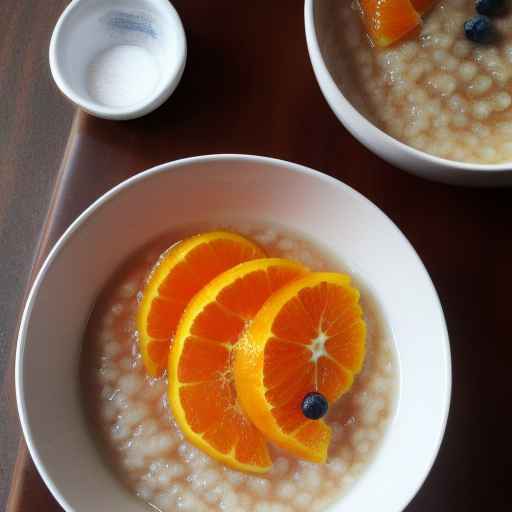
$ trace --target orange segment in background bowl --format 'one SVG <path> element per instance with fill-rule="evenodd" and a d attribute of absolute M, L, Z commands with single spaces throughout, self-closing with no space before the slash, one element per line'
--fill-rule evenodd
<path fill-rule="evenodd" d="M 170 345 L 180 318 L 190 299 L 212 279 L 226 270 L 242 262 L 258 258 L 262 258 L 266 255 L 258 246 L 240 235 L 223 231 L 216 231 L 191 237 L 169 248 L 160 258 L 151 273 L 143 293 L 143 297 L 138 309 L 137 322 L 140 348 L 147 372 L 153 376 L 160 376 L 167 366 Z"/>
<path fill-rule="evenodd" d="M 237 470 L 256 473 L 267 472 L 272 463 L 268 452 L 266 439 L 247 417 L 240 406 L 234 383 L 232 369 L 233 349 L 244 334 L 247 326 L 265 302 L 275 291 L 292 281 L 307 275 L 309 269 L 299 264 L 285 259 L 269 258 L 243 263 L 218 276 L 200 291 L 188 305 L 179 324 L 169 358 L 169 403 L 181 430 L 191 443 L 217 460 Z"/>
<path fill-rule="evenodd" d="M 234 368 L 236 388 L 242 407 L 255 425 L 274 443 L 298 457 L 314 462 L 325 462 L 332 432 L 324 420 L 308 420 L 302 413 L 302 403 L 305 396 L 311 392 L 320 392 L 331 404 L 350 389 L 355 375 L 361 370 L 365 354 L 365 342 L 366 328 L 359 303 L 359 292 L 350 285 L 350 279 L 347 275 L 332 273 L 313 273 L 284 287 L 269 298 L 257 315 L 248 330 L 246 337 L 237 347 Z"/>
<path fill-rule="evenodd" d="M 362 17 L 368 33 L 374 44 L 380 47 L 387 47 L 398 41 L 421 25 L 421 18 L 411 2 L 411 0 L 359 0 Z M 418 0 L 418 4 L 427 4 L 424 1 Z"/>
<path fill-rule="evenodd" d="M 438 2 L 438 0 L 411 0 L 413 6 L 418 13 L 422 15 L 428 12 L 434 5 L 434 4 Z"/>

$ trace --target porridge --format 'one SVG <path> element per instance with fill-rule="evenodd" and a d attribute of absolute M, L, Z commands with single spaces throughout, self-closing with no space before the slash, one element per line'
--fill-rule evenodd
<path fill-rule="evenodd" d="M 358 283 L 367 329 L 365 366 L 348 392 L 332 405 L 325 419 L 333 431 L 326 464 L 316 464 L 299 460 L 274 446 L 270 447 L 273 464 L 268 474 L 254 475 L 227 468 L 190 444 L 181 433 L 167 399 L 167 379 L 165 375 L 156 378 L 147 376 L 140 352 L 136 327 L 136 315 L 141 292 L 148 275 L 163 249 L 184 236 L 180 234 L 152 244 L 133 256 L 118 272 L 102 293 L 94 310 L 86 332 L 82 361 L 81 376 L 88 416 L 106 462 L 112 467 L 125 487 L 154 509 L 164 512 L 178 510 L 198 512 L 205 511 L 228 511 L 285 512 L 322 510 L 348 490 L 374 456 L 393 413 L 397 373 L 391 338 L 368 291 Z M 340 270 L 341 265 L 309 241 L 274 227 L 248 224 L 235 229 L 260 244 L 269 256 L 290 258 L 302 262 L 315 271 Z"/>
<path fill-rule="evenodd" d="M 491 19 L 498 35 L 490 44 L 480 44 L 470 41 L 465 34 L 465 22 L 476 14 L 474 0 L 440 0 L 424 17 L 420 31 L 387 48 L 372 47 L 361 22 L 359 13 L 354 2 L 318 1 L 317 22 L 321 48 L 328 66 L 341 89 L 358 109 L 378 126 L 395 138 L 415 148 L 443 158 L 472 163 L 497 163 L 512 160 L 512 14 L 508 12 Z M 354 76 L 354 83 L 347 84 L 347 76 Z"/>

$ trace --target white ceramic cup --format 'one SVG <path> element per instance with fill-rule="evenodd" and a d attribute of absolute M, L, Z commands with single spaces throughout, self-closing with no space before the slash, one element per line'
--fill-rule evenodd
<path fill-rule="evenodd" d="M 168 99 L 180 81 L 186 62 L 186 38 L 180 18 L 173 6 L 166 0 L 73 0 L 63 12 L 56 25 L 51 39 L 49 56 L 52 75 L 61 92 L 76 105 L 95 116 L 109 119 L 124 120 L 142 116 L 157 108 Z"/>
<path fill-rule="evenodd" d="M 393 419 L 375 458 L 349 492 L 331 510 L 342 512 L 366 511 L 397 512 L 402 510 L 418 490 L 433 464 L 444 433 L 450 400 L 451 374 L 449 343 L 443 313 L 433 284 L 415 251 L 396 226 L 373 204 L 348 186 L 328 176 L 292 163 L 262 157 L 238 155 L 214 155 L 184 159 L 159 166 L 123 182 L 96 201 L 71 225 L 52 250 L 42 267 L 30 292 L 21 323 L 16 358 L 16 393 L 22 427 L 32 457 L 43 479 L 61 506 L 68 512 L 114 511 L 143 512 L 146 507 L 122 487 L 104 463 L 86 423 L 79 389 L 78 368 L 84 330 L 99 292 L 116 269 L 132 252 L 166 231 L 200 222 L 222 219 L 276 222 L 320 242 L 336 255 L 371 288 L 394 338 L 399 368 L 399 394 Z"/>
<path fill-rule="evenodd" d="M 316 15 L 317 9 L 326 7 L 324 0 L 305 0 L 305 28 L 308 50 L 313 69 L 320 88 L 329 106 L 348 131 L 367 148 L 391 164 L 415 175 L 431 180 L 446 183 L 469 186 L 505 186 L 512 185 L 512 162 L 497 164 L 472 164 L 440 158 L 418 150 L 399 141 L 378 128 L 349 101 L 346 89 L 352 87 L 351 77 L 350 73 L 345 73 L 342 80 L 338 75 L 336 82 L 322 53 L 320 41 L 324 28 Z M 326 0 L 332 3 L 338 0 Z"/>

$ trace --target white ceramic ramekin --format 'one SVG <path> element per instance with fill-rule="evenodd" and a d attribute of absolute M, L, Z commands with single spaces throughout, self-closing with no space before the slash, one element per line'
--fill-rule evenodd
<path fill-rule="evenodd" d="M 167 100 L 180 81 L 186 62 L 186 40 L 184 30 L 178 14 L 168 0 L 73 0 L 64 11 L 57 23 L 50 42 L 49 58 L 52 75 L 61 92 L 76 105 L 95 116 L 109 119 L 124 120 L 142 116 L 154 110 Z M 140 87 L 144 80 L 151 80 L 143 94 L 127 104 L 105 103 L 91 92 L 91 66 L 106 52 L 116 48 L 126 49 L 136 47 L 136 52 L 124 52 L 122 62 L 109 61 L 111 68 L 103 70 L 103 88 L 109 87 L 109 96 L 129 94 L 131 88 Z M 137 58 L 141 58 L 140 73 L 136 74 Z M 116 71 L 123 79 L 116 78 Z M 120 54 L 111 54 L 111 59 Z M 135 71 L 127 72 L 128 68 Z"/>

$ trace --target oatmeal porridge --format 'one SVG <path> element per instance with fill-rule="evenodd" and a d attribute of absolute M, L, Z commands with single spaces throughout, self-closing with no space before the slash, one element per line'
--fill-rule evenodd
<path fill-rule="evenodd" d="M 497 36 L 490 44 L 478 44 L 467 39 L 464 29 L 465 22 L 476 14 L 474 0 L 444 0 L 434 3 L 433 9 L 424 15 L 420 31 L 387 48 L 372 47 L 361 22 L 357 5 L 350 1 L 325 0 L 317 3 L 317 25 L 321 48 L 328 67 L 341 89 L 358 109 L 384 131 L 408 145 L 436 156 L 459 161 L 477 163 L 497 163 L 512 160 L 512 14 L 508 12 L 492 18 Z M 347 76 L 353 76 L 353 84 L 348 84 Z"/>
<path fill-rule="evenodd" d="M 267 474 L 252 475 L 227 468 L 190 444 L 183 436 L 168 405 L 166 376 L 155 378 L 147 376 L 139 350 L 135 319 L 141 292 L 150 270 L 164 249 L 184 236 L 180 233 L 150 245 L 128 260 L 104 290 L 97 303 L 88 326 L 84 342 L 81 375 L 88 417 L 105 460 L 113 469 L 126 488 L 156 510 L 164 512 L 179 510 L 198 512 L 205 511 L 240 511 L 271 512 L 320 511 L 348 490 L 374 456 L 393 413 L 397 379 L 397 371 L 391 337 L 368 290 L 358 281 L 367 329 L 367 350 L 363 369 L 349 392 L 331 406 L 326 419 L 333 433 L 326 465 L 301 461 L 275 447 L 271 447 L 273 466 Z M 299 261 L 315 270 L 343 270 L 343 266 L 314 244 L 301 237 L 275 227 L 248 224 L 226 227 L 235 229 L 260 244 L 269 256 L 285 257 Z"/>

